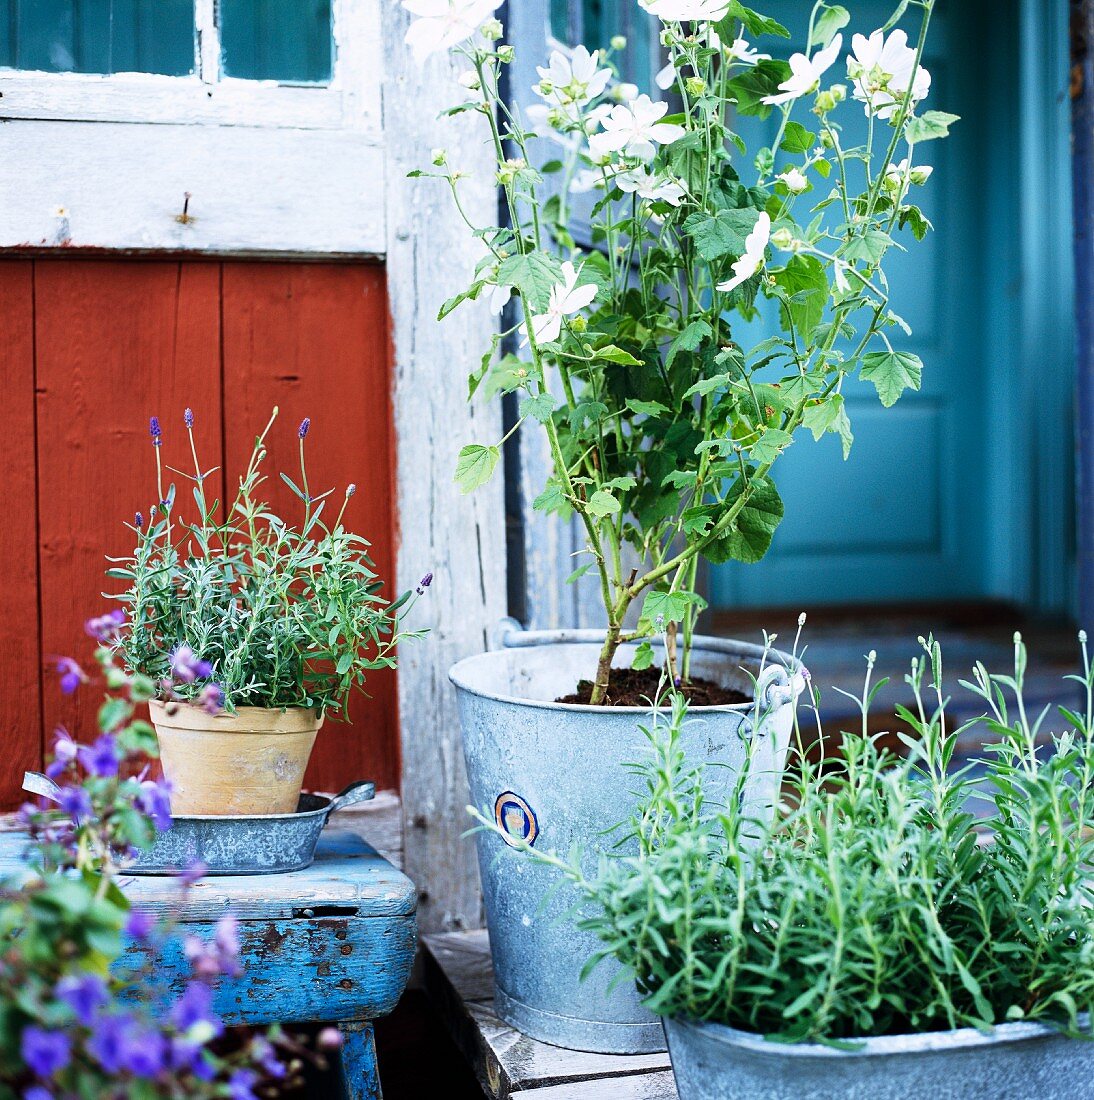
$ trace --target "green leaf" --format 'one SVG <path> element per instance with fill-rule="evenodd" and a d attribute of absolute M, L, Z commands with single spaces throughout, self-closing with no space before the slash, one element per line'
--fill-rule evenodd
<path fill-rule="evenodd" d="M 922 240 L 929 230 L 933 228 L 932 224 L 925 216 L 920 208 L 914 205 L 905 205 L 900 208 L 898 226 L 902 229 L 910 225 L 914 238 L 918 241 Z"/>
<path fill-rule="evenodd" d="M 702 211 L 694 213 L 684 221 L 684 230 L 694 241 L 697 249 L 703 259 L 710 261 L 728 255 L 739 257 L 745 251 L 745 239 L 755 226 L 760 212 L 753 208 L 720 210 L 713 214 Z"/>
<path fill-rule="evenodd" d="M 554 398 L 548 391 L 523 399 L 520 404 L 520 416 L 533 416 L 539 423 L 544 424 L 549 421 L 556 405 Z"/>
<path fill-rule="evenodd" d="M 728 13 L 719 24 L 720 33 L 723 29 L 730 35 L 725 41 L 732 41 L 737 31 L 735 24 L 742 23 L 751 36 L 771 35 L 784 38 L 790 37 L 789 31 L 774 19 L 759 13 L 736 0 L 729 0 Z"/>
<path fill-rule="evenodd" d="M 810 46 L 827 47 L 837 32 L 847 25 L 850 20 L 850 14 L 847 9 L 837 5 L 826 6 L 815 21 Z"/>
<path fill-rule="evenodd" d="M 733 376 L 727 373 L 723 373 L 708 378 L 702 379 L 691 386 L 683 395 L 685 399 L 697 395 L 704 396 L 716 390 L 727 387 L 733 381 Z"/>
<path fill-rule="evenodd" d="M 653 401 L 644 401 L 631 398 L 626 401 L 626 407 L 636 414 L 658 417 L 667 415 L 670 411 L 667 407 L 659 402 Z"/>
<path fill-rule="evenodd" d="M 911 353 L 887 351 L 867 354 L 864 358 L 860 373 L 860 377 L 873 383 L 884 407 L 892 407 L 906 388 L 919 391 L 923 366 L 919 357 Z"/>
<path fill-rule="evenodd" d="M 500 458 L 500 449 L 495 446 L 468 445 L 460 451 L 454 480 L 458 483 L 464 493 L 468 493 L 489 481 Z"/>
<path fill-rule="evenodd" d="M 756 464 L 766 464 L 774 461 L 782 451 L 794 441 L 791 434 L 783 430 L 769 427 L 750 448 L 750 456 Z"/>
<path fill-rule="evenodd" d="M 594 562 L 587 562 L 573 571 L 565 580 L 565 584 L 572 584 L 594 567 Z"/>
<path fill-rule="evenodd" d="M 649 668 L 653 664 L 654 656 L 653 647 L 649 641 L 643 641 L 637 648 L 632 663 L 632 669 L 639 671 Z"/>
<path fill-rule="evenodd" d="M 787 314 L 802 343 L 809 343 L 815 329 L 823 315 L 829 288 L 828 278 L 822 263 L 814 256 L 795 255 L 783 270 L 774 274 L 775 281 L 786 293 L 789 300 L 782 319 L 784 328 L 790 331 Z"/>
<path fill-rule="evenodd" d="M 867 229 L 863 234 L 855 236 L 844 245 L 840 254 L 849 261 L 863 260 L 872 266 L 880 262 L 886 250 L 893 242 L 889 235 L 877 229 Z"/>
<path fill-rule="evenodd" d="M 683 591 L 651 591 L 644 600 L 641 618 L 655 627 L 659 617 L 663 617 L 665 623 L 682 621 L 691 605 L 699 599 L 694 593 Z"/>
<path fill-rule="evenodd" d="M 826 431 L 837 432 L 841 438 L 844 460 L 848 458 L 853 441 L 850 423 L 841 394 L 833 394 L 820 403 L 807 405 L 803 415 L 803 425 L 813 433 L 815 439 L 819 441 Z"/>
<path fill-rule="evenodd" d="M 608 515 L 619 513 L 621 509 L 619 501 L 606 490 L 598 490 L 591 495 L 586 504 L 586 510 L 596 516 L 602 518 Z"/>
<path fill-rule="evenodd" d="M 561 511 L 569 513 L 570 503 L 566 497 L 560 484 L 553 479 L 548 482 L 546 488 L 533 500 L 533 509 L 537 511 L 552 512 Z"/>
<path fill-rule="evenodd" d="M 764 60 L 729 81 L 727 87 L 729 96 L 736 100 L 738 112 L 743 115 L 754 115 L 763 119 L 770 115 L 772 107 L 762 102 L 763 98 L 777 93 L 779 84 L 788 79 L 790 75 L 789 65 L 785 62 L 777 60 Z"/>
<path fill-rule="evenodd" d="M 669 348 L 666 359 L 666 369 L 671 368 L 676 357 L 682 351 L 696 351 L 705 339 L 710 338 L 713 334 L 713 329 L 707 321 L 700 319 L 689 323 L 682 332 L 680 332 L 672 342 Z"/>
<path fill-rule="evenodd" d="M 641 365 L 641 361 L 631 354 L 613 344 L 610 344 L 602 348 L 596 349 L 593 353 L 597 359 L 603 360 L 626 366 L 636 366 Z"/>
<path fill-rule="evenodd" d="M 771 479 L 753 476 L 749 481 L 750 494 L 728 533 L 706 548 L 703 555 L 714 564 L 722 564 L 730 559 L 753 564 L 762 559 L 769 549 L 774 533 L 784 514 L 784 505 L 775 486 Z M 742 482 L 738 480 L 727 495 L 725 506 L 731 506 L 741 495 L 743 488 Z"/>
<path fill-rule="evenodd" d="M 486 284 L 486 280 L 479 279 L 474 282 L 467 289 L 445 301 L 440 308 L 437 318 L 438 321 L 442 320 L 455 310 L 459 305 L 468 300 L 476 300 Z"/>
<path fill-rule="evenodd" d="M 345 674 L 350 668 L 352 664 L 354 655 L 348 652 L 344 652 L 339 656 L 336 666 L 336 672 L 339 676 Z"/>
<path fill-rule="evenodd" d="M 960 116 L 943 111 L 929 110 L 922 115 L 909 120 L 905 129 L 905 136 L 907 141 L 912 144 L 947 137 L 949 133 L 949 127 L 960 120 Z"/>
<path fill-rule="evenodd" d="M 515 286 L 526 299 L 533 309 L 539 311 L 546 309 L 552 287 L 561 281 L 561 266 L 557 257 L 547 253 L 537 251 L 522 255 L 518 254 L 507 258 L 498 268 L 497 284 Z"/>
<path fill-rule="evenodd" d="M 804 154 L 809 152 L 816 140 L 815 135 L 799 123 L 791 121 L 787 123 L 783 138 L 780 144 L 780 149 L 791 154 Z"/>

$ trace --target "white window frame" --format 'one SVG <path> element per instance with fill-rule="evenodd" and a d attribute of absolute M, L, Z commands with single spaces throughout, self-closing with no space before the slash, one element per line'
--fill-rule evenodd
<path fill-rule="evenodd" d="M 202 123 L 290 128 L 379 130 L 379 68 L 377 58 L 379 32 L 368 3 L 361 0 L 332 0 L 333 63 L 331 80 L 325 84 L 306 85 L 223 76 L 217 0 L 194 0 L 195 32 L 195 72 L 182 76 L 142 73 L 90 74 L 0 69 L 0 118 L 141 123 Z"/>

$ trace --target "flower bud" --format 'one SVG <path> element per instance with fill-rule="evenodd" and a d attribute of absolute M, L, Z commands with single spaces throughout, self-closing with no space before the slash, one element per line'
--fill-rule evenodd
<path fill-rule="evenodd" d="M 817 95 L 814 109 L 815 113 L 823 115 L 833 110 L 838 102 L 830 90 L 820 91 Z"/>
<path fill-rule="evenodd" d="M 487 42 L 494 42 L 501 38 L 503 34 L 503 28 L 500 20 L 493 18 L 485 22 L 481 29 L 482 35 Z"/>
<path fill-rule="evenodd" d="M 621 51 L 625 49 L 627 45 L 627 40 L 625 36 L 621 35 L 616 35 L 611 38 L 610 43 L 611 48 L 616 51 Z"/>
<path fill-rule="evenodd" d="M 469 70 L 458 76 L 458 83 L 465 88 L 472 91 L 476 91 L 480 89 L 481 85 L 477 72 L 473 70 Z"/>
<path fill-rule="evenodd" d="M 701 78 L 692 76 L 685 80 L 685 89 L 690 96 L 697 97 L 702 96 L 706 89 L 705 83 Z"/>
<path fill-rule="evenodd" d="M 819 142 L 822 147 L 826 149 L 830 149 L 834 147 L 834 138 L 826 131 L 822 131 L 819 137 Z"/>
<path fill-rule="evenodd" d="M 509 64 L 513 62 L 515 55 L 515 51 L 513 45 L 504 45 L 498 49 L 498 57 L 502 64 Z"/>
<path fill-rule="evenodd" d="M 910 169 L 909 176 L 911 183 L 918 185 L 924 185 L 933 172 L 933 166 L 924 165 L 922 166 L 915 166 Z"/>
<path fill-rule="evenodd" d="M 773 233 L 770 239 L 771 243 L 775 248 L 786 251 L 791 249 L 794 242 L 794 236 L 789 228 L 783 227 Z"/>
<path fill-rule="evenodd" d="M 807 178 L 802 171 L 794 167 L 783 172 L 777 177 L 784 185 L 791 194 L 799 194 L 808 189 L 809 183 Z"/>
<path fill-rule="evenodd" d="M 582 316 L 578 315 L 570 319 L 570 324 L 573 330 L 577 333 L 583 333 L 587 328 L 587 320 Z"/>
<path fill-rule="evenodd" d="M 435 166 L 444 166 L 447 161 L 447 153 L 445 149 L 441 148 L 435 148 L 432 152 L 432 164 Z"/>
<path fill-rule="evenodd" d="M 845 85 L 837 83 L 831 86 L 829 90 L 834 98 L 836 103 L 841 103 L 846 99 L 847 93 L 847 89 Z"/>

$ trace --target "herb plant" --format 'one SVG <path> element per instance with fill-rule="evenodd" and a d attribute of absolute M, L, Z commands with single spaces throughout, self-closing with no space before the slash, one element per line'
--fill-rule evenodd
<path fill-rule="evenodd" d="M 986 727 L 996 739 L 979 763 L 952 768 L 959 730 L 948 728 L 940 647 L 930 638 L 907 676 L 916 704 L 898 713 L 910 732 L 900 734 L 909 754 L 899 759 L 867 732 L 869 707 L 885 681 L 871 684 L 873 655 L 861 700 L 862 731 L 847 733 L 823 772 L 808 760 L 800 734 L 785 784 L 786 802 L 772 824 L 751 819 L 737 798 L 717 807 L 704 802 L 702 772 L 685 769 L 680 741 L 689 720 L 680 696 L 650 726 L 651 757 L 636 769 L 644 788 L 637 814 L 625 829 L 633 854 L 604 858 L 594 874 L 584 869 L 580 855 L 567 859 L 528 848 L 529 857 L 556 866 L 584 900 L 582 926 L 603 940 L 603 950 L 590 964 L 612 955 L 632 971 L 650 1009 L 661 1015 L 711 1021 L 785 1041 L 826 1042 L 1036 1019 L 1089 1036 L 1094 995 L 1094 674 L 1082 636 L 1084 709 L 1059 708 L 1062 730 L 1040 747 L 1050 709 L 1031 719 L 1023 697 L 1026 650 L 1016 635 L 1014 675 L 990 675 L 981 663 L 962 685 L 984 702 Z"/>
<path fill-rule="evenodd" d="M 319 1060 L 279 1028 L 256 1031 L 233 1045 L 220 1042 L 225 1026 L 212 1007 L 212 980 L 237 971 L 238 938 L 235 917 L 225 914 L 210 943 L 187 936 L 183 947 L 192 969 L 180 988 L 168 989 L 152 965 L 178 931 L 149 912 L 132 909 L 118 882 L 123 860 L 136 848 L 149 846 L 158 830 L 169 827 L 167 785 L 137 771 L 156 750 L 155 732 L 135 712 L 157 689 L 149 678 L 122 670 L 112 656 L 121 624 L 117 611 L 87 624 L 100 643 L 97 655 L 110 691 L 99 710 L 97 740 L 80 746 L 62 729 L 57 734 L 48 774 L 58 785 L 55 803 L 26 804 L 20 815 L 30 834 L 26 874 L 0 881 L 0 1100 L 48 1100 L 52 1097 L 130 1099 L 231 1097 L 235 1100 L 257 1100 L 278 1083 L 298 1084 L 300 1057 Z M 65 658 L 58 667 L 62 689 L 71 694 L 90 679 L 75 661 Z M 199 869 L 183 873 L 182 890 L 201 874 Z M 323 1044 L 337 1043 L 337 1031 L 323 1036 Z"/>
<path fill-rule="evenodd" d="M 920 63 L 935 0 L 902 0 L 884 27 L 852 41 L 840 82 L 826 83 L 842 49 L 848 10 L 822 0 L 811 6 L 806 51 L 779 61 L 745 40 L 787 38 L 785 27 L 735 0 L 638 0 L 658 21 L 669 65 L 657 76 L 673 107 L 617 80 L 612 51 L 555 51 L 534 90 L 541 102 L 523 115 L 502 96 L 503 70 L 514 57 L 493 14 L 499 0 L 403 1 L 416 17 L 407 39 L 420 58 L 450 47 L 469 64 L 461 80 L 470 97 L 452 110 L 480 112 L 496 155 L 507 223 L 469 228 L 485 250 L 469 287 L 442 306 L 440 316 L 487 292 L 497 309 L 513 295 L 511 319 L 470 374 L 469 395 L 518 394 L 520 425 L 542 427 L 554 468 L 534 508 L 580 519 L 587 555 L 572 578 L 591 570 L 598 579 L 607 628 L 590 702 L 603 701 L 616 648 L 668 624 L 670 663 L 680 628 L 684 649 L 675 675 L 688 676 L 690 638 L 703 602 L 696 589 L 698 562 L 757 561 L 767 552 L 784 510 L 771 473 L 777 458 L 804 434 L 836 433 L 847 454 L 853 437 L 843 392 L 847 377 L 870 380 L 885 407 L 921 383 L 922 363 L 891 339 L 908 325 L 891 309 L 883 260 L 890 251 L 914 245 L 931 227 L 911 194 L 931 172 L 912 163 L 921 144 L 945 136 L 955 116 L 933 110 L 917 113 L 931 83 Z M 501 442 L 463 448 L 455 477 L 466 492 L 488 481 L 499 463 Z M 773 146 L 749 150 L 736 130 L 738 116 L 770 116 L 778 120 Z M 427 174 L 445 180 L 462 215 L 459 168 L 439 149 Z M 865 111 L 869 132 L 865 144 L 848 143 L 841 118 Z M 770 335 L 748 348 L 741 323 L 758 319 Z M 912 43 L 898 24 L 908 12 L 919 16 Z M 552 143 L 550 158 L 536 168 L 540 137 Z M 641 644 L 637 667 L 649 666 L 653 650 Z M 640 609 L 636 630 L 624 628 L 631 607 Z M 574 196 L 591 193 L 591 214 Z"/>
<path fill-rule="evenodd" d="M 261 494 L 267 438 L 277 418 L 276 409 L 256 443 L 233 500 L 224 511 L 211 492 L 213 471 L 202 468 L 194 442 L 192 412 L 185 410 L 194 473 L 172 471 L 192 483 L 194 511 L 187 517 L 177 505 L 174 484 L 165 491 L 159 419 L 152 418 L 150 432 L 156 456 L 157 500 L 146 523 L 139 512 L 132 527 L 137 541 L 132 557 L 114 563 L 107 575 L 126 581 L 129 589 L 117 597 L 127 606 L 128 619 L 118 643 L 127 667 L 171 688 L 170 696 L 213 707 L 310 707 L 329 715 L 343 715 L 351 689 L 364 685 L 367 671 L 395 667 L 397 643 L 424 633 L 401 630 L 403 618 L 433 579 L 431 574 L 391 604 L 385 600 L 364 539 L 342 527 L 343 514 L 356 486 L 347 486 L 332 524 L 324 514 L 334 490 L 312 493 L 304 454 L 311 421 L 304 419 L 299 428 L 299 485 L 286 473 L 280 475 L 302 504 L 298 527 L 274 513 Z"/>

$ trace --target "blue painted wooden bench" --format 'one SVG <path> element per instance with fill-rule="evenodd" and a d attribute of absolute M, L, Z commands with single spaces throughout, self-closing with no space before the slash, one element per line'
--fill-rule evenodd
<path fill-rule="evenodd" d="M 182 902 L 178 883 L 170 877 L 124 876 L 118 881 L 134 908 L 169 914 L 181 924 L 179 932 L 211 940 L 217 919 L 230 911 L 239 920 L 242 976 L 219 979 L 213 1004 L 226 1022 L 256 1024 L 318 1022 L 337 1023 L 343 1037 L 342 1073 L 348 1100 L 378 1100 L 381 1096 L 372 1021 L 392 1011 L 408 981 L 417 943 L 416 892 L 410 880 L 380 856 L 356 834 L 333 826 L 322 833 L 314 864 L 303 871 L 269 876 L 210 877 L 193 885 Z M 157 975 L 179 987 L 189 971 L 180 936 L 174 937 L 155 961 Z M 18 869 L 26 838 L 20 833 L 0 833 L 0 877 Z"/>

